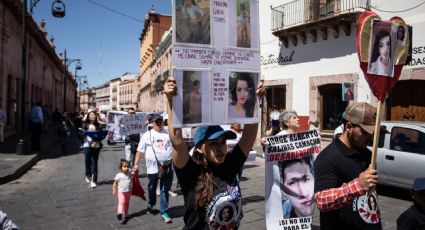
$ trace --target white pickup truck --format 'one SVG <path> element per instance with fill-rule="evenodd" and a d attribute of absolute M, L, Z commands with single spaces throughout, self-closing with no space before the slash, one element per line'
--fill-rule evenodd
<path fill-rule="evenodd" d="M 413 182 L 415 178 L 421 178 L 425 177 L 425 122 L 393 121 L 382 121 L 381 126 L 385 128 L 388 132 L 381 132 L 379 140 L 377 159 L 378 183 L 402 188 L 411 189 Z"/>

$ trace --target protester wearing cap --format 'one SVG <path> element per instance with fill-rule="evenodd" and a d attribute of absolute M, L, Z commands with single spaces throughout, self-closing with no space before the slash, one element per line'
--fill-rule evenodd
<path fill-rule="evenodd" d="M 227 153 L 226 139 L 236 139 L 236 134 L 229 130 L 225 131 L 219 126 L 207 126 L 197 127 L 194 138 L 195 148 L 192 158 L 189 154 L 182 136 L 181 128 L 173 128 L 173 119 L 170 115 L 168 128 L 173 146 L 173 161 L 178 179 L 180 183 L 185 202 L 185 212 L 184 217 L 185 227 L 182 229 L 223 229 L 231 226 L 236 230 L 242 217 L 242 211 L 241 196 L 237 174 L 239 170 L 243 165 L 254 143 L 258 128 L 258 124 L 245 124 L 243 133 L 238 143 L 231 152 Z M 164 91 L 168 100 L 168 115 L 173 113 L 172 101 L 178 90 L 174 78 L 168 78 L 164 86 Z M 231 207 L 233 215 L 231 219 L 225 221 L 219 218 L 219 214 L 225 207 Z M 263 95 L 265 90 L 261 82 L 257 90 L 257 95 Z"/>
<path fill-rule="evenodd" d="M 371 158 L 371 152 L 367 147 L 368 142 L 372 140 L 376 116 L 376 109 L 368 103 L 360 102 L 353 102 L 346 108 L 345 115 L 344 132 L 324 149 L 318 156 L 315 162 L 314 168 L 315 182 L 315 192 L 317 208 L 320 210 L 320 229 L 382 229 L 380 217 L 379 205 L 371 207 L 369 200 L 377 201 L 376 193 L 374 189 L 377 183 L 378 177 L 376 169 L 368 169 Z M 373 198 L 368 197 L 368 190 Z"/>
<path fill-rule="evenodd" d="M 401 214 L 397 221 L 397 230 L 421 230 L 425 229 L 425 178 L 417 178 L 414 182 L 411 193 L 412 198 L 414 203 L 411 207 Z"/>
<path fill-rule="evenodd" d="M 148 179 L 148 204 L 146 210 L 148 214 L 154 214 L 158 212 L 154 208 L 156 202 L 156 190 L 159 180 L 160 184 L 160 213 L 162 218 L 165 223 L 171 223 L 172 220 L 168 213 L 169 192 L 171 188 L 173 179 L 173 174 L 171 160 L 172 147 L 168 133 L 164 128 L 164 121 L 162 116 L 158 114 L 154 114 L 152 118 L 153 128 L 147 132 L 145 132 L 141 138 L 135 155 L 134 166 L 133 165 L 134 170 L 138 170 L 138 164 L 143 153 L 145 157 Z"/>

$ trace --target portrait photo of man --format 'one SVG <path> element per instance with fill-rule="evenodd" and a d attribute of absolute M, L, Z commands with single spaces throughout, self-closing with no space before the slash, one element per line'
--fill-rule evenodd
<path fill-rule="evenodd" d="M 281 179 L 282 204 L 283 218 L 307 217 L 313 215 L 314 199 L 314 181 L 313 160 L 313 156 L 308 156 L 308 157 L 292 159 L 278 162 Z"/>

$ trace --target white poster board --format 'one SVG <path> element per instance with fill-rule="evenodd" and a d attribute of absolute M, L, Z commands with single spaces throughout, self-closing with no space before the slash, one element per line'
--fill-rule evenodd
<path fill-rule="evenodd" d="M 268 146 L 266 144 L 265 153 L 266 164 L 265 171 L 265 201 L 265 209 L 267 229 L 311 229 L 314 201 L 314 176 L 313 163 L 315 158 L 321 149 L 321 138 L 318 130 L 311 130 L 307 132 L 267 137 Z"/>
<path fill-rule="evenodd" d="M 255 94 L 255 90 L 260 78 L 260 62 L 259 39 L 259 4 L 258 0 L 206 0 L 202 1 L 182 0 L 172 0 L 173 8 L 173 49 L 172 53 L 173 75 L 176 79 L 178 88 L 178 94 L 173 101 L 173 108 L 174 126 L 179 127 L 187 127 L 205 125 L 214 125 L 229 124 L 233 122 L 244 123 L 259 123 L 259 103 Z M 248 75 L 249 81 L 238 79 Z"/>
<path fill-rule="evenodd" d="M 107 112 L 107 125 L 108 135 L 107 140 L 110 144 L 111 143 L 123 142 L 122 137 L 122 135 L 120 133 L 120 118 L 128 113 L 121 111 L 113 111 L 111 110 Z"/>

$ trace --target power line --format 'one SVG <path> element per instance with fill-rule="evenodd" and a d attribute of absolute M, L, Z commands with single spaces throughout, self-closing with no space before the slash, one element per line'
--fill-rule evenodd
<path fill-rule="evenodd" d="M 105 9 L 112 12 L 117 14 L 128 18 L 135 21 L 140 22 L 144 22 L 144 21 L 134 17 L 118 11 L 101 4 L 96 2 L 92 0 L 89 0 L 87 1 L 97 6 Z"/>
<path fill-rule="evenodd" d="M 378 9 L 378 8 L 372 6 L 370 7 L 378 11 L 389 13 L 400 13 L 409 11 L 419 7 L 424 4 L 425 4 L 425 1 L 422 2 L 415 6 L 402 10 L 393 11 L 387 10 Z"/>

